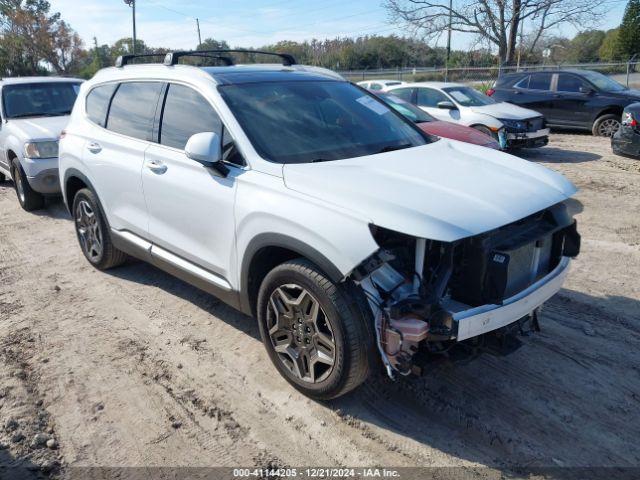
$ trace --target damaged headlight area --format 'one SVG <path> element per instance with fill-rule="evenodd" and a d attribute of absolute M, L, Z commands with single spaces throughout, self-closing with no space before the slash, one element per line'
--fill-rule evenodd
<path fill-rule="evenodd" d="M 496 341 L 512 331 L 535 330 L 537 325 L 536 310 L 549 296 L 553 295 L 563 280 L 569 258 L 577 256 L 580 248 L 580 237 L 565 204 L 561 203 L 516 222 L 485 233 L 451 242 L 445 242 L 418 238 L 372 225 L 371 232 L 380 249 L 353 270 L 351 277 L 363 290 L 373 311 L 378 348 L 389 375 L 420 373 L 425 360 L 435 355 L 446 353 L 463 339 L 467 345 L 479 345 L 479 340 L 487 340 L 487 345 L 494 345 Z"/>

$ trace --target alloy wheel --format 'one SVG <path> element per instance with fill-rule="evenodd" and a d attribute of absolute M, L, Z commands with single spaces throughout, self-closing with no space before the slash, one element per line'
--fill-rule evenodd
<path fill-rule="evenodd" d="M 607 137 L 611 137 L 617 132 L 620 127 L 620 122 L 617 120 L 612 118 L 602 121 L 598 129 L 598 133 L 602 136 Z"/>
<path fill-rule="evenodd" d="M 330 320 L 318 302 L 308 290 L 296 284 L 285 284 L 275 289 L 269 299 L 266 318 L 268 334 L 275 351 L 282 364 L 298 379 L 308 383 L 317 383 L 323 381 L 331 374 L 336 358 L 336 344 Z"/>
<path fill-rule="evenodd" d="M 102 233 L 99 221 L 96 214 L 86 200 L 81 200 L 77 205 L 75 218 L 76 226 L 82 249 L 90 260 L 95 262 L 99 260 L 102 254 L 103 248 Z"/>

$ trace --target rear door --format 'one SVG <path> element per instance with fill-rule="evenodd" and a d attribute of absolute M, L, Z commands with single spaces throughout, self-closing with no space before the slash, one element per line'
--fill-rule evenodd
<path fill-rule="evenodd" d="M 148 82 L 138 81 L 100 86 L 92 90 L 87 97 L 87 113 L 91 121 L 96 125 L 93 133 L 86 143 L 83 157 L 91 175 L 91 179 L 105 210 L 111 227 L 115 229 L 129 231 L 139 236 L 146 237 L 148 226 L 148 215 L 142 190 L 141 173 L 145 151 L 151 144 L 153 121 L 156 108 L 163 86 L 162 82 Z M 105 106 L 108 113 L 105 120 Z"/>
<path fill-rule="evenodd" d="M 570 73 L 559 73 L 557 75 L 555 92 L 554 97 L 554 110 L 557 111 L 554 116 L 560 123 L 572 126 L 591 126 L 591 113 L 588 105 L 591 99 L 591 95 L 590 91 L 592 88 L 588 83 L 578 76 Z"/>
<path fill-rule="evenodd" d="M 549 121 L 553 123 L 554 115 L 557 115 L 553 102 L 554 98 L 554 93 L 552 89 L 554 75 L 552 73 L 540 72 L 536 72 L 514 84 L 513 89 L 512 102 L 520 106 L 531 109 L 540 113 Z"/>
<path fill-rule="evenodd" d="M 215 132 L 220 136 L 223 152 L 228 152 L 233 141 L 223 129 L 223 125 L 217 113 L 208 100 L 190 86 L 171 83 L 166 91 L 158 135 L 158 143 L 152 145 L 145 151 L 145 162 L 142 174 L 142 182 L 149 214 L 148 235 L 152 242 L 166 251 L 202 268 L 215 275 L 213 282 L 225 287 L 230 274 L 230 266 L 235 253 L 235 231 L 234 208 L 237 177 L 245 171 L 236 159 L 234 164 L 228 163 L 230 172 L 227 177 L 221 177 L 214 171 L 187 157 L 183 151 L 188 140 L 194 134 L 204 132 Z M 167 260 L 176 263 L 174 258 Z"/>

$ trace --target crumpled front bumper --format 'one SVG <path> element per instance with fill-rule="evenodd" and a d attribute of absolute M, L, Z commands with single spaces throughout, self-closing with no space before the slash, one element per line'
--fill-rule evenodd
<path fill-rule="evenodd" d="M 547 145 L 550 132 L 549 127 L 532 132 L 520 132 L 516 133 L 512 132 L 507 132 L 507 138 L 506 138 L 508 147 L 513 148 L 532 148 L 541 147 Z"/>
<path fill-rule="evenodd" d="M 640 131 L 636 131 L 631 127 L 622 126 L 612 138 L 612 149 L 614 154 L 640 157 Z"/>
<path fill-rule="evenodd" d="M 484 305 L 468 309 L 462 309 L 462 304 L 454 303 L 442 305 L 448 310 L 452 312 L 454 323 L 457 327 L 456 340 L 461 341 L 492 331 L 510 324 L 529 314 L 544 303 L 561 289 L 569 270 L 570 257 L 562 257 L 557 267 L 547 275 L 519 293 L 507 299 L 500 305 Z"/>

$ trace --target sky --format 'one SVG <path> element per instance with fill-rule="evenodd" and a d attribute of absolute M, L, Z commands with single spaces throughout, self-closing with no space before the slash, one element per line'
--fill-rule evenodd
<path fill-rule="evenodd" d="M 381 0 L 235 0 L 187 0 L 181 1 L 159 0 L 136 0 L 137 36 L 151 46 L 178 49 L 196 48 L 198 41 L 195 17 L 199 18 L 202 38 L 213 38 L 227 41 L 232 47 L 257 47 L 283 40 L 303 40 L 331 38 L 339 36 L 384 35 L 409 33 L 390 24 L 388 14 Z M 53 11 L 59 11 L 64 19 L 78 32 L 87 45 L 92 45 L 94 35 L 100 44 L 110 44 L 119 39 L 132 35 L 131 10 L 122 0 L 49 0 Z M 598 28 L 607 29 L 618 26 L 624 12 L 626 0 L 603 0 L 607 5 L 607 12 Z M 464 49 L 472 45 L 471 37 L 454 33 L 452 43 L 453 49 Z M 564 27 L 561 33 L 566 36 L 571 36 L 577 32 L 571 27 Z M 438 43 L 444 46 L 444 34 Z"/>

